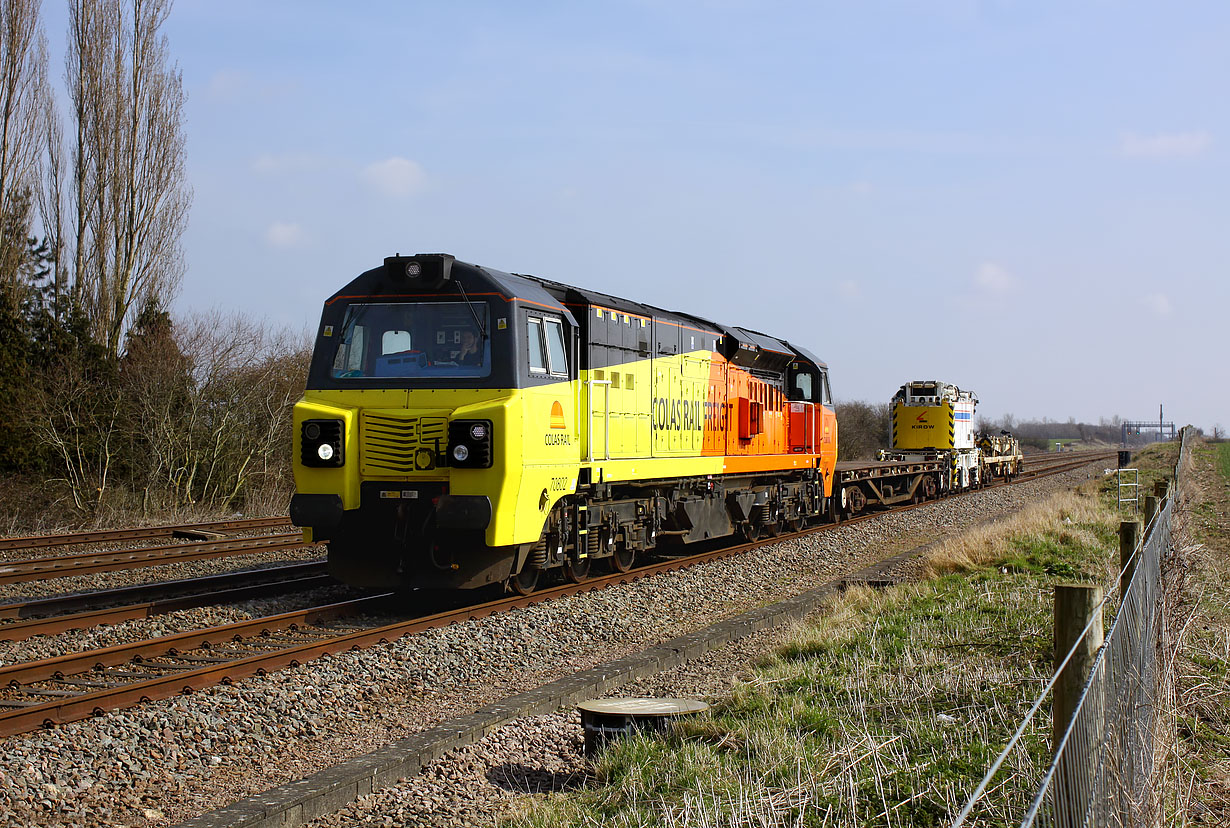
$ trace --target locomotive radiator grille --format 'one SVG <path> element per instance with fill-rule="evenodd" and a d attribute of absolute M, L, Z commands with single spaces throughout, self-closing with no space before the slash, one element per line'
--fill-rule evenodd
<path fill-rule="evenodd" d="M 405 475 L 434 468 L 439 464 L 447 448 L 447 417 L 424 417 L 391 413 L 363 411 L 360 416 L 360 472 L 365 475 Z M 421 452 L 425 448 L 429 453 Z"/>

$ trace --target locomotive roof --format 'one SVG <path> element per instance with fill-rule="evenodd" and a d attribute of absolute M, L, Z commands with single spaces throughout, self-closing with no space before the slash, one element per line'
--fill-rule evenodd
<path fill-rule="evenodd" d="M 619 311 L 670 321 L 687 323 L 689 327 L 695 326 L 736 342 L 748 342 L 759 348 L 793 358 L 799 357 L 820 367 L 827 368 L 826 364 L 809 351 L 777 338 L 745 328 L 728 326 L 687 312 L 671 311 L 585 288 L 566 284 L 534 276 L 522 276 L 528 280 L 538 282 L 560 294 L 562 302 L 569 305 L 597 305 Z"/>
<path fill-rule="evenodd" d="M 556 309 L 568 315 L 568 312 L 555 297 L 548 292 L 538 280 L 460 261 L 452 261 L 452 281 L 457 282 L 456 276 L 478 277 L 478 285 L 474 281 L 462 282 L 469 296 L 477 295 L 495 289 L 508 301 L 519 300 Z M 340 299 L 406 298 L 407 283 L 385 264 L 362 273 L 331 297 L 327 304 L 331 304 Z M 460 293 L 447 285 L 438 289 L 442 293 Z"/>
<path fill-rule="evenodd" d="M 724 337 L 734 343 L 745 343 L 785 358 L 799 357 L 821 367 L 828 366 L 808 351 L 781 339 L 750 329 L 729 326 L 687 313 L 671 311 L 608 294 L 531 275 L 510 273 L 458 260 L 452 260 L 453 282 L 459 276 L 477 277 L 479 283 L 486 282 L 486 290 L 468 278 L 462 283 L 471 297 L 494 288 L 508 301 L 516 300 L 555 309 L 564 314 L 575 324 L 576 319 L 569 309 L 594 305 L 699 329 Z M 405 292 L 407 283 L 386 264 L 362 273 L 331 297 L 326 304 L 331 305 L 339 300 L 356 299 L 410 298 Z M 439 289 L 441 293 L 453 293 L 455 289 L 445 286 Z M 413 258 L 428 258 L 428 254 L 419 254 Z"/>

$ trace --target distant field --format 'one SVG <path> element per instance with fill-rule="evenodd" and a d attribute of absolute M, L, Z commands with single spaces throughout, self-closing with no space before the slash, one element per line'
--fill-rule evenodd
<path fill-rule="evenodd" d="M 1230 442 L 1224 442 L 1217 445 L 1216 464 L 1219 471 L 1223 476 L 1230 480 Z"/>

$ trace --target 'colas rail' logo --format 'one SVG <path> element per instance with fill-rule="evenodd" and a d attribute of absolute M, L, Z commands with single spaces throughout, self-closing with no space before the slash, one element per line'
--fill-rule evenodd
<path fill-rule="evenodd" d="M 544 444 L 548 446 L 572 446 L 572 435 L 567 433 L 553 433 L 567 428 L 562 405 L 558 400 L 552 403 L 549 426 L 552 431 L 544 434 Z"/>

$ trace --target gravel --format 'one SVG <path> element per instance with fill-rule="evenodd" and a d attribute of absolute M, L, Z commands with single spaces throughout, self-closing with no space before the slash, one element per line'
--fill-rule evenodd
<path fill-rule="evenodd" d="M 752 553 L 629 584 L 411 636 L 380 647 L 327 657 L 293 669 L 0 742 L 0 825 L 167 825 L 312 773 L 498 699 L 712 623 L 717 619 L 803 591 L 844 573 L 1035 500 L 1040 494 L 1068 487 L 1097 473 L 1084 470 L 988 491 L 765 547 Z M 575 720 L 559 715 L 528 719 L 521 731 L 542 734 L 527 742 L 509 727 L 456 754 L 461 765 L 440 769 L 392 790 L 432 783 L 457 799 L 437 798 L 432 807 L 371 824 L 413 824 L 427 813 L 454 814 L 452 824 L 470 824 L 493 809 L 478 805 L 449 774 L 477 774 L 494 790 L 480 796 L 510 803 L 520 784 L 569 784 L 577 769 L 566 758 L 568 740 L 578 738 Z M 712 669 L 715 693 L 730 672 L 697 666 L 698 675 L 681 674 L 679 694 L 695 695 Z M 507 771 L 503 776 L 478 770 L 490 755 Z M 415 794 L 408 794 L 397 807 L 412 809 Z"/>

